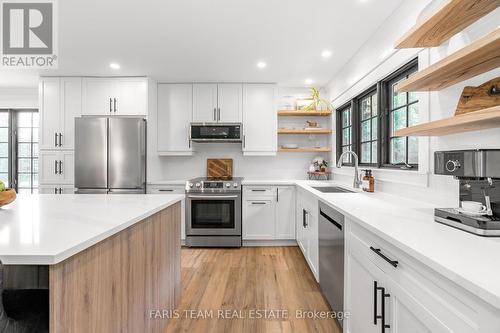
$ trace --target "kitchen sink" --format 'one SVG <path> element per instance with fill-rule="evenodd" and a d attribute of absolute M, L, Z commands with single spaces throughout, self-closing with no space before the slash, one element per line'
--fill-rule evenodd
<path fill-rule="evenodd" d="M 334 186 L 324 186 L 320 187 L 313 187 L 313 189 L 317 190 L 323 193 L 355 193 L 354 191 L 348 190 L 340 187 Z"/>

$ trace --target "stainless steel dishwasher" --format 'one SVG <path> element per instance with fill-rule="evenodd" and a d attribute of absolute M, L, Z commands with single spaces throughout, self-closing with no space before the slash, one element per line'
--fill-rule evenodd
<path fill-rule="evenodd" d="M 332 310 L 336 312 L 344 311 L 343 305 L 344 281 L 344 216 L 340 213 L 326 204 L 319 202 L 319 275 L 320 285 L 324 295 L 328 301 Z M 343 325 L 341 320 L 339 320 L 340 325 Z"/>

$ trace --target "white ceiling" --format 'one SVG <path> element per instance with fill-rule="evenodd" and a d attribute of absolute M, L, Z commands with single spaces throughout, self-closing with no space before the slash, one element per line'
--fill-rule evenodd
<path fill-rule="evenodd" d="M 0 86 L 36 86 L 38 75 L 148 75 L 162 82 L 203 82 L 214 81 L 275 82 L 290 86 L 302 86 L 306 78 L 314 79 L 314 85 L 326 84 L 383 22 L 404 0 L 162 0 L 125 1 L 121 0 L 59 0 L 59 69 L 50 71 L 0 70 Z M 332 50 L 333 54 L 329 59 L 322 59 L 321 52 L 326 49 Z M 118 62 L 122 67 L 117 71 L 109 68 L 109 62 Z M 255 67 L 258 61 L 267 61 L 267 68 L 260 70 Z"/>

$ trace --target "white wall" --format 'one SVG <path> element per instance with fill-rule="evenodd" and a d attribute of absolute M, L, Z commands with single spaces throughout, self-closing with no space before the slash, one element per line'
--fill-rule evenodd
<path fill-rule="evenodd" d="M 233 158 L 233 176 L 243 176 L 247 179 L 306 179 L 306 173 L 312 159 L 319 155 L 315 153 L 279 153 L 275 156 L 260 157 L 256 156 L 243 156 L 241 144 L 213 144 L 193 143 L 194 155 L 182 157 L 158 156 L 154 142 L 156 142 L 156 130 L 153 125 L 156 121 L 156 116 L 149 114 L 148 119 L 148 163 L 148 182 L 153 183 L 159 181 L 172 181 L 187 180 L 195 177 L 206 176 L 206 159 L 211 158 Z M 278 144 L 296 142 L 302 145 L 311 145 L 319 139 L 306 136 L 287 136 L 284 138 L 278 138 Z M 297 127 L 304 126 L 306 117 L 287 117 L 287 119 L 278 119 L 278 126 Z M 295 95 L 309 95 L 308 89 L 301 87 L 297 88 L 279 87 L 278 96 Z M 150 103 L 156 103 L 156 98 L 150 95 Z M 329 154 L 319 154 L 326 159 L 330 159 Z M 330 126 L 327 120 L 323 120 L 325 126 Z M 326 140 L 329 138 L 322 138 L 319 140 Z"/>
<path fill-rule="evenodd" d="M 406 1 L 383 24 L 340 72 L 336 73 L 326 88 L 335 107 L 340 106 L 418 55 L 421 70 L 500 26 L 500 9 L 495 10 L 440 46 L 428 50 L 414 49 L 395 50 L 391 47 L 397 39 L 413 25 L 422 10 L 426 11 L 436 5 L 436 1 Z M 374 170 L 378 190 L 432 202 L 438 205 L 457 205 L 458 182 L 451 177 L 433 175 L 433 152 L 439 150 L 482 148 L 500 148 L 500 129 L 487 130 L 433 138 L 421 138 L 419 145 L 419 171 Z M 463 88 L 468 85 L 478 85 L 500 75 L 500 69 L 497 69 L 437 92 L 419 93 L 419 106 L 421 114 L 421 122 L 445 118 L 453 115 Z M 334 179 L 352 183 L 353 168 L 334 169 Z M 425 9 L 426 4 L 430 5 Z"/>
<path fill-rule="evenodd" d="M 0 108 L 38 108 L 38 88 L 8 88 L 0 87 Z"/>

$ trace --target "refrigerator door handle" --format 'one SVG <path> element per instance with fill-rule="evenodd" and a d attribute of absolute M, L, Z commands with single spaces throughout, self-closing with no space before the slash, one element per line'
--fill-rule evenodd
<path fill-rule="evenodd" d="M 113 99 L 114 103 L 114 111 L 116 114 L 117 108 L 117 99 L 115 98 Z"/>
<path fill-rule="evenodd" d="M 58 175 L 56 174 L 58 174 L 58 162 L 56 159 L 54 162 L 54 174 Z"/>
<path fill-rule="evenodd" d="M 63 163 L 60 159 L 59 164 L 59 174 L 63 175 L 61 174 L 63 174 L 62 166 L 63 168 Z"/>
<path fill-rule="evenodd" d="M 112 99 L 110 96 L 109 101 L 109 111 L 110 113 L 113 112 L 112 107 Z"/>

